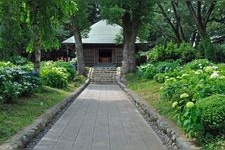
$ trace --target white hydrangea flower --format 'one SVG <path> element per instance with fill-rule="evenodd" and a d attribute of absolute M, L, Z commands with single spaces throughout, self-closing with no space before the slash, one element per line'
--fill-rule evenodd
<path fill-rule="evenodd" d="M 218 66 L 213 66 L 213 69 L 216 70 L 218 69 Z"/>
<path fill-rule="evenodd" d="M 219 74 L 217 72 L 213 72 L 210 77 L 210 79 L 217 78 L 219 77 Z"/>
<path fill-rule="evenodd" d="M 212 66 L 208 66 L 204 68 L 204 71 L 208 73 L 212 73 L 214 70 L 214 68 Z"/>
<path fill-rule="evenodd" d="M 181 99 L 186 98 L 188 98 L 190 96 L 186 93 L 184 93 L 180 95 L 180 97 Z"/>
<path fill-rule="evenodd" d="M 202 70 L 199 70 L 195 71 L 195 75 L 196 73 L 197 75 L 203 73 L 203 71 Z"/>
<path fill-rule="evenodd" d="M 189 74 L 182 74 L 181 78 L 182 77 L 183 78 L 189 76 Z"/>
<path fill-rule="evenodd" d="M 186 107 L 189 108 L 195 107 L 193 106 L 196 105 L 192 102 L 190 101 L 186 103 Z"/>

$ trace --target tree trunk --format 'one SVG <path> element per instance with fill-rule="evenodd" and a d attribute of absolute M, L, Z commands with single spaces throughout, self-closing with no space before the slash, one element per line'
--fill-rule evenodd
<path fill-rule="evenodd" d="M 81 75 L 85 75 L 85 70 L 84 72 L 85 68 L 84 70 L 85 66 L 84 61 L 83 51 L 83 47 L 82 43 L 81 34 L 79 30 L 79 27 L 77 22 L 77 18 L 76 16 L 72 16 L 72 24 L 73 32 L 75 40 L 76 54 L 77 54 L 76 58 L 77 56 L 77 73 Z"/>
<path fill-rule="evenodd" d="M 39 33 L 39 27 L 38 23 L 34 17 L 33 16 L 38 13 L 38 3 L 33 2 L 32 4 L 32 1 L 28 1 L 28 3 L 30 7 L 31 11 L 31 15 L 32 29 L 33 39 L 34 37 L 33 42 L 33 50 L 35 55 L 34 68 L 34 72 L 38 74 L 39 74 L 40 70 L 41 54 L 41 49 Z"/>
<path fill-rule="evenodd" d="M 136 68 L 135 57 L 135 42 L 136 36 L 134 34 L 127 32 L 128 33 L 124 33 L 124 37 L 123 54 L 123 59 L 122 66 L 123 74 L 134 72 Z"/>
<path fill-rule="evenodd" d="M 197 11 L 195 12 L 194 8 L 191 1 L 186 1 L 186 4 L 192 17 L 193 18 L 197 28 L 203 44 L 203 46 L 205 53 L 205 58 L 211 60 L 215 60 L 215 52 L 209 36 L 207 33 L 206 29 L 208 21 L 212 12 L 213 11 L 216 4 L 216 1 L 212 1 L 209 8 L 204 16 L 204 19 L 203 17 L 201 9 L 202 8 L 202 4 L 199 0 L 197 3 Z"/>
<path fill-rule="evenodd" d="M 201 18 L 199 13 L 197 13 L 197 15 L 192 5 L 191 1 L 186 1 L 187 6 L 191 15 L 195 22 L 197 28 L 201 37 L 201 38 L 205 38 L 207 35 L 207 34 L 204 29 Z M 198 8 L 200 9 L 199 6 Z M 199 12 L 199 10 L 197 11 Z"/>
<path fill-rule="evenodd" d="M 33 47 L 35 55 L 34 68 L 35 73 L 38 73 L 39 74 L 40 69 L 41 55 L 40 40 L 39 41 L 38 26 L 35 24 L 33 24 L 33 32 L 34 40 Z"/>
<path fill-rule="evenodd" d="M 129 14 L 125 14 L 123 18 L 123 36 L 124 40 L 123 45 L 123 57 L 122 68 L 122 72 L 123 74 L 130 73 L 134 72 L 136 70 L 135 53 L 135 43 L 138 30 L 138 27 L 136 22 L 132 22 L 130 19 L 130 18 Z"/>
<path fill-rule="evenodd" d="M 165 18 L 168 23 L 171 27 L 173 32 L 174 32 L 177 44 L 178 43 L 182 43 L 184 40 L 183 30 L 181 25 L 181 21 L 180 18 L 177 13 L 176 7 L 173 1 L 171 1 L 171 3 L 173 7 L 174 13 L 175 13 L 176 25 L 174 25 L 172 21 L 169 17 L 165 11 L 163 7 L 159 2 L 157 3 L 159 8 L 160 8 L 162 14 Z"/>

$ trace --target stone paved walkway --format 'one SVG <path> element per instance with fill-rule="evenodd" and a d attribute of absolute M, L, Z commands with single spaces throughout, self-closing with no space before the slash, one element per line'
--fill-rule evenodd
<path fill-rule="evenodd" d="M 34 148 L 36 150 L 48 150 L 52 149 L 57 150 L 110 150 L 108 149 L 117 150 L 160 150 L 165 148 L 160 141 L 152 129 L 129 100 L 125 93 L 116 85 L 97 85 L 91 84 L 86 88 L 65 112 L 41 140 Z"/>

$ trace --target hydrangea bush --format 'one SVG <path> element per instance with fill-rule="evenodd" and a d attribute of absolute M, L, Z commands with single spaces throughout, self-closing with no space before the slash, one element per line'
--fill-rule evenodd
<path fill-rule="evenodd" d="M 43 84 L 49 86 L 59 88 L 63 88 L 67 86 L 70 79 L 71 81 L 75 76 L 76 71 L 75 70 L 74 66 L 70 63 L 68 62 L 58 61 L 54 62 L 52 61 L 48 61 L 46 62 L 42 62 L 42 64 L 40 74 L 41 80 Z"/>
<path fill-rule="evenodd" d="M 38 76 L 32 73 L 32 71 L 27 69 L 27 68 L 18 67 L 14 66 L 16 67 L 0 67 L 0 101 L 3 103 L 10 103 L 14 101 L 19 96 L 33 93 L 39 86 L 40 85 L 39 78 Z"/>
<path fill-rule="evenodd" d="M 204 103 L 202 99 L 212 96 L 216 94 L 221 94 L 225 95 L 225 68 L 223 64 L 217 65 L 212 63 L 206 60 L 195 60 L 183 66 L 179 76 L 174 77 L 170 77 L 166 79 L 161 90 L 161 100 L 168 100 L 172 103 L 171 107 L 176 111 L 178 123 L 178 125 L 182 126 L 189 135 L 194 136 L 198 133 L 207 131 L 204 129 L 208 129 L 204 123 L 203 125 L 204 120 L 199 111 L 199 107 L 196 107 L 196 102 L 201 101 Z M 210 109 L 218 109 L 212 107 Z"/>

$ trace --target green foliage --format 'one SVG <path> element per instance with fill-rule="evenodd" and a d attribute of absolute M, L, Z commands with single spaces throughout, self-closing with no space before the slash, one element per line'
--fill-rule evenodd
<path fill-rule="evenodd" d="M 225 136 L 220 134 L 217 136 L 213 136 L 209 134 L 205 134 L 207 135 L 200 137 L 202 138 L 198 138 L 198 143 L 199 141 L 202 146 L 202 149 L 208 149 L 212 150 L 219 149 L 217 150 L 221 149 L 224 149 L 225 145 Z"/>
<path fill-rule="evenodd" d="M 137 34 L 142 38 L 147 38 L 146 34 L 148 33 L 148 26 L 151 21 L 153 15 L 152 12 L 152 7 L 154 6 L 155 2 L 156 1 L 148 0 L 143 1 L 135 0 L 125 0 L 121 1 L 117 0 L 112 0 L 104 1 L 106 0 L 101 0 L 99 1 L 100 7 L 100 13 L 102 18 L 107 19 L 110 24 L 115 23 L 121 25 L 123 28 L 133 32 L 136 36 Z M 122 37 L 126 40 L 128 38 L 126 37 Z"/>
<path fill-rule="evenodd" d="M 48 61 L 46 62 L 42 62 L 42 67 L 40 73 L 41 80 L 44 85 L 49 85 L 47 86 L 62 88 L 67 86 L 69 80 L 73 79 L 75 75 L 75 70 L 74 66 L 70 63 L 68 62 L 58 61 L 54 62 L 52 61 Z"/>
<path fill-rule="evenodd" d="M 16 0 L 18 1 L 10 0 L 2 0 L 0 4 L 0 50 L 1 48 L 0 55 L 0 59 L 5 59 L 17 54 L 20 54 L 26 47 L 29 39 L 27 37 L 30 33 L 26 30 L 28 29 L 25 22 L 26 20 L 26 16 L 25 9 L 23 5 L 23 0 Z"/>
<path fill-rule="evenodd" d="M 198 46 L 198 48 L 202 51 L 204 58 L 208 59 L 208 60 L 212 61 L 216 60 L 215 51 L 212 43 L 211 42 L 210 38 L 209 37 L 205 37 L 205 38 L 201 40 Z"/>
<path fill-rule="evenodd" d="M 6 62 L 0 61 L 0 67 L 12 67 L 16 66 L 12 63 L 8 61 L 9 62 Z"/>
<path fill-rule="evenodd" d="M 185 93 L 186 93 L 190 96 L 190 100 L 196 100 L 215 94 L 215 93 L 222 94 L 224 93 L 225 87 L 224 83 L 225 79 L 223 74 L 224 70 L 219 68 L 214 64 L 213 66 L 206 66 L 206 64 L 202 63 L 196 63 L 199 61 L 194 61 L 184 66 L 180 73 L 181 74 L 176 77 L 167 79 L 164 85 L 161 95 L 163 99 L 167 99 L 169 100 L 176 101 L 180 94 Z M 207 63 L 210 64 L 210 62 Z M 205 66 L 204 68 L 202 67 Z M 199 68 L 198 70 L 196 69 Z"/>
<path fill-rule="evenodd" d="M 170 60 L 176 60 L 180 59 L 182 61 L 180 62 L 186 63 L 191 61 L 194 59 L 198 58 L 200 55 L 196 49 L 191 46 L 191 45 L 187 43 L 183 43 L 179 45 L 171 42 L 168 42 L 166 46 L 160 45 L 155 46 L 149 53 L 148 57 L 148 61 L 151 62 L 167 61 Z"/>
<path fill-rule="evenodd" d="M 180 66 L 180 62 L 178 61 L 173 61 L 175 62 L 166 61 L 168 62 L 164 61 L 166 62 L 149 63 L 148 63 L 144 65 L 140 65 L 142 66 L 138 67 L 138 75 L 142 77 L 143 78 L 149 79 L 153 79 L 154 76 L 159 73 L 165 73 L 170 72 L 175 70 Z"/>
<path fill-rule="evenodd" d="M 142 78 L 151 79 L 152 79 L 157 72 L 156 67 L 155 65 L 151 64 L 148 64 L 140 66 L 138 68 L 138 75 L 142 77 Z"/>
<path fill-rule="evenodd" d="M 39 86 L 40 85 L 39 80 L 39 78 L 29 70 L 26 69 L 21 67 L 0 67 L 0 101 L 4 103 L 11 103 L 17 98 L 22 95 L 25 95 L 33 93 Z"/>
<path fill-rule="evenodd" d="M 101 12 L 100 12 L 103 17 L 104 15 L 104 18 L 108 18 L 106 19 L 110 21 L 108 22 L 112 24 L 113 23 L 121 24 L 120 18 L 121 19 L 125 12 L 126 11 L 122 8 L 118 6 L 120 5 L 116 4 L 112 4 L 114 5 L 111 7 L 104 6 L 105 5 L 107 5 L 107 2 L 103 2 L 102 1 L 103 7 L 101 7 Z"/>
<path fill-rule="evenodd" d="M 207 41 L 205 44 L 205 41 L 201 41 L 197 47 L 201 52 L 202 57 L 204 55 L 206 56 L 204 57 L 211 61 L 216 62 L 225 62 L 224 58 L 225 56 L 225 47 L 224 47 L 219 44 L 212 44 L 211 42 L 207 44 Z"/>
<path fill-rule="evenodd" d="M 29 60 L 23 57 L 19 56 L 12 56 L 14 57 L 10 57 L 8 60 L 12 63 L 18 66 L 21 66 L 26 65 L 31 63 Z"/>
<path fill-rule="evenodd" d="M 180 68 L 179 73 L 177 73 L 178 70 L 167 73 L 167 77 L 161 89 L 161 100 L 167 100 L 172 101 L 172 106 L 176 115 L 178 125 L 184 128 L 185 132 L 190 136 L 196 136 L 200 135 L 205 132 L 215 132 L 217 131 L 207 126 L 203 119 L 202 114 L 207 114 L 207 112 L 203 112 L 199 107 L 199 106 L 195 104 L 201 102 L 207 106 L 204 100 L 208 98 L 209 96 L 217 94 L 225 94 L 225 84 L 224 86 L 225 78 L 224 74 L 225 69 L 224 65 L 216 65 L 204 59 L 195 60 L 187 64 Z M 157 74 L 154 78 L 162 82 L 165 78 L 163 73 Z M 176 76 L 170 77 L 170 73 L 179 74 Z M 225 110 L 218 109 L 217 113 L 221 113 Z M 216 109 L 218 108 L 214 104 L 211 108 L 213 113 L 213 107 Z M 214 102 L 220 101 L 219 106 L 223 102 L 218 99 Z M 218 114 L 215 114 L 214 119 L 217 118 Z M 211 101 L 215 98 L 212 96 Z M 215 121 L 214 123 L 210 122 L 215 126 Z M 207 110 L 206 107 L 202 109 Z M 209 105 L 212 103 L 208 103 Z"/>
<path fill-rule="evenodd" d="M 173 78 L 174 78 L 181 74 L 180 72 L 180 68 L 176 68 L 178 69 L 169 72 L 163 73 L 158 73 L 154 76 L 154 80 L 159 83 L 164 83 L 166 80 L 166 79 Z"/>
<path fill-rule="evenodd" d="M 73 80 L 77 86 L 78 85 L 79 85 L 85 82 L 86 79 L 87 78 L 81 75 L 77 75 Z"/>
<path fill-rule="evenodd" d="M 205 132 L 207 132 L 213 135 L 215 135 L 219 133 L 225 133 L 225 95 L 212 95 L 212 96 L 199 100 L 196 104 L 197 107 L 200 112 L 201 121 L 202 121 L 204 126 Z"/>
<path fill-rule="evenodd" d="M 68 82 L 69 74 L 66 70 L 65 68 L 59 67 L 43 67 L 40 72 L 40 75 L 42 83 L 45 85 L 58 88 L 63 88 L 67 86 Z"/>
<path fill-rule="evenodd" d="M 170 72 L 175 70 L 180 66 L 180 62 L 178 61 L 163 61 L 165 62 L 160 62 L 156 63 L 157 71 L 157 72 L 162 73 Z"/>
<path fill-rule="evenodd" d="M 73 79 L 75 75 L 76 71 L 75 72 L 75 67 L 70 63 L 63 61 L 58 61 L 56 62 L 55 63 L 55 67 L 61 67 L 65 68 L 68 73 L 70 74 L 69 79 Z"/>
<path fill-rule="evenodd" d="M 197 59 L 195 60 L 194 60 L 191 62 L 185 65 L 184 68 L 187 70 L 194 70 L 203 69 L 204 67 L 211 66 L 214 64 L 212 63 L 206 59 Z"/>
<path fill-rule="evenodd" d="M 225 59 L 225 47 L 222 46 L 217 44 L 218 45 L 214 44 L 216 45 L 212 45 L 214 46 L 215 56 L 215 60 L 213 61 L 217 62 L 221 62 L 219 63 L 223 62 L 224 64 L 225 60 L 224 57 Z"/>
<path fill-rule="evenodd" d="M 193 48 L 191 44 L 187 43 L 183 43 L 179 45 L 178 52 L 182 53 L 181 54 L 180 60 L 181 59 L 183 63 L 187 63 L 190 62 L 195 59 L 200 58 L 201 54 L 200 53 L 197 49 Z"/>
<path fill-rule="evenodd" d="M 18 1 L 10 0 L 2 0 L 0 4 L 0 50 L 1 48 L 0 55 L 0 59 L 5 59 L 15 55 L 24 53 L 26 49 L 30 52 L 34 52 L 34 49 L 40 48 L 43 50 L 48 50 L 52 48 L 59 48 L 60 42 L 58 39 L 59 35 L 57 35 L 57 31 L 60 27 L 62 25 L 62 21 L 66 18 L 68 18 L 70 14 L 74 14 L 77 10 L 77 6 L 75 2 L 70 0 L 34 0 L 30 1 L 24 0 L 16 0 Z"/>
<path fill-rule="evenodd" d="M 64 21 L 62 20 L 69 15 L 74 13 L 77 9 L 76 3 L 72 1 L 68 0 L 47 0 L 49 1 L 41 0 L 34 0 L 24 4 L 26 7 L 27 14 L 30 18 L 27 18 L 27 23 L 29 27 L 31 33 L 31 37 L 27 48 L 29 51 L 33 51 L 37 45 L 37 44 L 41 44 L 37 46 L 39 46 L 45 50 L 47 50 L 51 48 L 59 48 L 59 44 L 60 44 L 56 35 L 56 27 L 60 25 L 60 21 Z M 36 43 L 35 38 L 36 37 L 38 37 L 39 43 Z"/>
<path fill-rule="evenodd" d="M 180 108 L 177 108 L 177 123 L 180 127 L 184 128 L 185 131 L 189 137 L 195 137 L 201 134 L 204 128 L 201 122 L 200 116 L 199 118 L 201 112 L 194 106 L 190 108 L 189 109 L 186 105 L 185 107 L 181 112 Z"/>

